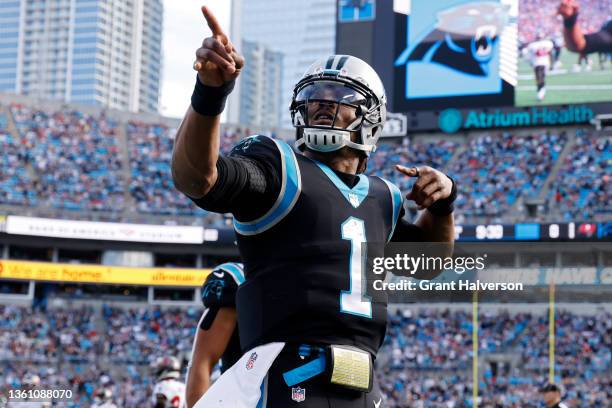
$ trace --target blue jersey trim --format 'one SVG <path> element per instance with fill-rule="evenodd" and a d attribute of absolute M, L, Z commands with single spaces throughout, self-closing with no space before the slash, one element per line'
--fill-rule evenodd
<path fill-rule="evenodd" d="M 240 222 L 234 218 L 234 227 L 236 231 L 242 235 L 254 235 L 268 230 L 282 220 L 291 210 L 297 201 L 301 191 L 301 177 L 299 168 L 295 154 L 288 144 L 283 141 L 271 139 L 277 146 L 281 157 L 282 179 L 281 189 L 278 197 L 275 203 L 269 211 L 261 217 L 253 221 L 247 222 Z"/>
<path fill-rule="evenodd" d="M 360 174 L 358 183 L 353 188 L 349 188 L 335 173 L 330 167 L 318 161 L 311 159 L 327 176 L 338 189 L 349 203 L 355 208 L 358 208 L 368 195 L 369 189 L 369 179 L 366 175 Z"/>
<path fill-rule="evenodd" d="M 291 370 L 284 373 L 283 377 L 287 386 L 291 387 L 292 386 L 303 382 L 319 374 L 324 372 L 326 368 L 326 358 L 325 354 L 321 354 L 319 357 L 303 365 Z"/>
<path fill-rule="evenodd" d="M 267 374 L 260 386 L 260 398 L 257 404 L 256 408 L 266 408 L 267 404 L 267 383 L 268 379 Z"/>
<path fill-rule="evenodd" d="M 245 279 L 243 269 L 243 265 L 239 263 L 226 263 L 216 266 L 213 271 L 216 270 L 222 270 L 226 272 L 232 276 L 237 285 L 244 283 Z"/>
<path fill-rule="evenodd" d="M 390 241 L 395 229 L 402 206 L 402 197 L 401 192 L 398 187 L 394 184 L 388 181 L 383 178 L 379 178 L 388 186 L 391 196 L 393 208 L 392 217 L 393 215 L 392 223 L 392 227 L 389 235 L 387 241 Z"/>

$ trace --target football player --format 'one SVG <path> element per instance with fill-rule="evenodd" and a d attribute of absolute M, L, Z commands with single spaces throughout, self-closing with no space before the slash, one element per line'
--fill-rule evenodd
<path fill-rule="evenodd" d="M 238 287 L 244 280 L 243 264 L 238 263 L 225 263 L 215 267 L 206 279 L 201 289 L 201 298 L 205 309 L 200 320 L 193 347 L 191 360 L 187 372 L 186 397 L 187 407 L 191 408 L 210 386 L 212 373 L 217 362 L 221 361 L 220 372 L 224 372 L 236 362 L 241 356 L 238 332 L 236 328 L 236 321 L 235 300 Z"/>
<path fill-rule="evenodd" d="M 553 41 L 543 38 L 542 34 L 538 34 L 535 41 L 528 45 L 527 50 L 534 70 L 537 88 L 537 97 L 538 101 L 542 101 L 544 99 L 546 92 L 545 83 L 546 73 L 550 67 L 551 57 L 554 46 Z"/>
<path fill-rule="evenodd" d="M 561 390 L 556 384 L 552 383 L 548 383 L 539 390 L 543 396 L 543 400 L 546 408 L 568 408 L 568 406 L 562 402 L 561 395 Z"/>
<path fill-rule="evenodd" d="M 179 381 L 181 365 L 178 359 L 171 356 L 159 357 L 154 364 L 154 374 L 156 377 L 156 383 L 153 390 L 152 401 L 153 408 L 183 408 L 185 405 L 185 384 Z"/>
<path fill-rule="evenodd" d="M 259 135 L 248 138 L 237 145 L 227 157 L 219 155 L 220 118 L 227 96 L 245 63 L 208 8 L 202 8 L 212 34 L 197 51 L 194 67 L 198 71 L 191 105 L 177 132 L 172 165 L 174 185 L 201 207 L 209 211 L 233 214 L 238 246 L 244 263 L 246 279 L 238 291 L 236 300 L 241 349 L 246 353 L 219 378 L 194 407 L 286 407 L 298 403 L 303 407 L 384 407 L 383 398 L 373 375 L 373 361 L 384 337 L 387 319 L 387 301 L 362 295 L 370 290 L 363 277 L 362 244 L 392 241 L 420 241 L 452 243 L 454 237 L 453 206 L 456 190 L 454 182 L 443 173 L 428 166 L 407 168 L 397 164 L 397 172 L 416 179 L 413 189 L 407 196 L 423 210 L 415 224 L 403 219 L 402 195 L 397 187 L 384 179 L 364 175 L 369 155 L 374 151 L 386 118 L 386 96 L 382 82 L 374 70 L 362 60 L 348 55 L 327 56 L 311 65 L 294 89 L 291 113 L 297 131 L 296 152 L 286 142 Z M 417 278 L 433 278 L 436 273 L 420 273 Z"/>
<path fill-rule="evenodd" d="M 604 24 L 599 31 L 585 34 L 582 30 L 581 26 L 577 23 L 580 6 L 578 0 L 561 0 L 558 10 L 558 12 L 563 18 L 563 33 L 566 45 L 568 50 L 579 53 L 582 58 L 588 54 L 596 52 L 607 53 L 612 53 L 612 19 L 608 19 Z"/>

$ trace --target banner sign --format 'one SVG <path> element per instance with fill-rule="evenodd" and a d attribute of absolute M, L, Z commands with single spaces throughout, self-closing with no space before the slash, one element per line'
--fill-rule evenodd
<path fill-rule="evenodd" d="M 612 285 L 612 267 L 601 268 L 593 267 L 563 267 L 561 268 L 490 268 L 484 271 L 478 272 L 477 279 L 483 282 L 521 282 L 526 285 L 535 286 L 546 286 L 553 283 L 556 285 L 571 285 L 575 286 L 584 285 Z"/>
<path fill-rule="evenodd" d="M 101 222 L 82 221 L 27 217 L 8 215 L 6 223 L 6 232 L 10 234 L 77 239 L 107 240 L 137 242 L 188 244 L 200 244 L 205 241 L 205 237 L 214 242 L 218 237 L 218 233 L 213 232 L 217 230 L 205 230 L 198 226 L 177 226 L 136 224 Z"/>
<path fill-rule="evenodd" d="M 7 260 L 0 260 L 0 279 L 11 279 L 45 281 L 82 283 L 117 284 L 153 286 L 173 286 L 200 287 L 212 269 L 144 268 L 120 267 L 113 266 L 69 264 Z"/>
<path fill-rule="evenodd" d="M 463 113 L 457 109 L 451 108 L 443 110 L 439 116 L 438 121 L 439 129 L 446 133 L 454 133 L 461 130 L 477 130 L 503 127 L 508 128 L 535 126 L 559 126 L 583 124 L 588 124 L 596 116 L 592 108 L 586 105 L 571 105 L 567 106 L 532 107 L 526 110 L 496 109 L 492 111 L 470 110 Z"/>

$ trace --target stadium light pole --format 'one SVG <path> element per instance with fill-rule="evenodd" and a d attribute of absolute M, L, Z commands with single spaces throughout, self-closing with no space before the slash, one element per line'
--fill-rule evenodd
<path fill-rule="evenodd" d="M 553 278 L 551 276 L 551 281 L 549 287 L 549 373 L 548 377 L 549 383 L 553 383 L 555 375 L 555 286 Z"/>
<path fill-rule="evenodd" d="M 473 314 L 472 323 L 472 344 L 473 358 L 472 367 L 473 385 L 472 408 L 478 408 L 478 383 L 479 385 L 478 376 L 478 290 L 473 292 L 472 307 L 472 316 Z"/>

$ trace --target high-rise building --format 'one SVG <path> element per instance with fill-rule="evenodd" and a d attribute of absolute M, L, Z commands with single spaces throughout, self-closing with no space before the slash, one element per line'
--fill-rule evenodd
<path fill-rule="evenodd" d="M 277 97 L 281 105 L 281 127 L 291 127 L 291 120 L 289 110 L 293 87 L 311 63 L 321 57 L 335 53 L 335 33 L 336 1 L 326 0 L 233 0 L 231 37 L 235 43 L 239 44 L 238 39 L 258 43 L 272 51 L 277 51 L 283 54 L 282 76 L 280 93 Z M 242 117 L 237 113 L 235 100 L 242 100 L 245 92 L 241 84 L 238 96 L 230 100 L 228 119 L 229 123 Z M 250 64 L 247 58 L 246 65 Z"/>
<path fill-rule="evenodd" d="M 280 97 L 281 91 L 282 69 L 283 53 L 272 51 L 260 44 L 244 40 L 242 44 L 242 53 L 248 62 L 245 66 L 241 80 L 240 116 L 239 121 L 240 123 L 265 127 L 280 127 L 282 108 Z"/>
<path fill-rule="evenodd" d="M 163 12 L 162 0 L 0 0 L 0 92 L 11 92 L 67 102 L 91 104 L 136 112 L 157 112 L 160 89 L 161 63 L 161 39 Z"/>

